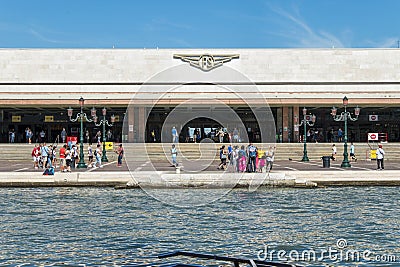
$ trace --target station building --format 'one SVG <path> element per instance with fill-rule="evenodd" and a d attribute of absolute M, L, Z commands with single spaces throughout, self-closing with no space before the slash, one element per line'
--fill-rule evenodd
<path fill-rule="evenodd" d="M 0 49 L 0 102 L 1 142 L 8 142 L 8 134 L 13 129 L 16 134 L 15 142 L 25 142 L 25 130 L 28 126 L 36 136 L 43 130 L 46 134 L 46 140 L 52 143 L 64 127 L 70 135 L 79 135 L 79 122 L 71 122 L 67 115 L 67 109 L 72 106 L 75 115 L 79 110 L 79 97 L 85 98 L 84 111 L 90 114 L 90 109 L 95 107 L 100 118 L 102 108 L 107 107 L 106 119 L 112 114 L 117 118 L 112 127 L 106 127 L 111 130 L 115 141 L 154 142 L 151 132 L 155 132 L 157 142 L 165 119 L 172 110 L 190 96 L 201 94 L 203 98 L 216 98 L 232 108 L 242 120 L 254 142 L 259 142 L 257 132 L 258 127 L 250 108 L 240 101 L 233 101 L 229 94 L 219 92 L 214 80 L 193 82 L 183 92 L 173 93 L 150 107 L 146 102 L 137 102 L 127 113 L 127 107 L 135 94 L 141 94 L 140 88 L 155 75 L 167 69 L 184 64 L 200 71 L 210 73 L 217 71 L 222 64 L 245 75 L 256 86 L 270 106 L 275 122 L 278 142 L 299 142 L 304 128 L 298 124 L 303 118 L 303 108 L 307 108 L 307 116 L 316 115 L 316 121 L 311 130 L 318 133 L 318 142 L 328 142 L 328 132 L 344 128 L 343 121 L 334 121 L 330 113 L 332 106 L 338 107 L 338 114 L 343 110 L 342 100 L 345 95 L 349 99 L 348 110 L 353 111 L 356 106 L 362 108 L 357 121 L 348 123 L 349 140 L 354 141 L 366 141 L 368 132 L 381 133 L 389 142 L 400 140 L 400 49 L 394 49 Z M 203 138 L 222 125 L 207 118 L 198 118 L 184 125 L 178 125 L 179 130 L 186 128 L 197 129 Z M 182 82 L 179 76 L 149 85 L 156 90 Z M 102 128 L 86 121 L 84 126 L 92 140 L 95 133 Z M 127 135 L 123 136 L 122 126 L 124 118 L 129 128 Z M 233 80 L 232 84 L 225 82 L 225 86 L 237 86 Z M 209 108 L 206 103 L 202 102 L 200 108 Z M 181 141 L 188 140 L 182 137 Z"/>

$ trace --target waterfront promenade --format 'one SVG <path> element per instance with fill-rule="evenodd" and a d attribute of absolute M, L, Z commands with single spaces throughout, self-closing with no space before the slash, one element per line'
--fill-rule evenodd
<path fill-rule="evenodd" d="M 61 173 L 57 168 L 54 176 L 42 176 L 42 170 L 35 170 L 28 157 L 22 154 L 7 158 L 0 159 L 0 186 L 116 186 L 122 188 L 127 184 L 131 187 L 235 187 L 250 187 L 254 184 L 268 186 L 307 187 L 326 186 L 354 186 L 373 185 L 377 186 L 400 185 L 400 161 L 393 158 L 385 161 L 385 171 L 376 171 L 376 161 L 366 159 L 359 156 L 358 162 L 351 162 L 352 168 L 340 168 L 342 157 L 339 153 L 336 161 L 330 161 L 330 168 L 323 168 L 321 159 L 314 157 L 308 162 L 302 162 L 300 157 L 287 158 L 279 157 L 274 163 L 271 173 L 243 174 L 236 174 L 229 170 L 225 173 L 216 169 L 219 161 L 215 160 L 200 172 L 185 171 L 191 166 L 181 166 L 180 173 L 165 159 L 155 157 L 154 160 L 146 161 L 137 168 L 130 170 L 125 162 L 119 169 L 116 165 L 116 153 L 108 152 L 109 162 L 104 164 L 104 168 L 73 169 L 72 173 Z M 23 151 L 32 146 L 18 144 L 14 147 Z M 0 145 L 3 152 L 9 149 L 10 145 Z M 302 144 L 289 144 L 298 149 Z M 328 144 L 324 144 L 320 146 L 325 149 Z M 390 144 L 395 148 L 395 144 Z M 295 151 L 291 153 L 299 153 Z"/>

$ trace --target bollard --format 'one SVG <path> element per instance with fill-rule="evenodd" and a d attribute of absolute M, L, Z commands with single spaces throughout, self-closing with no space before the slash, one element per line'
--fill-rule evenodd
<path fill-rule="evenodd" d="M 180 167 L 177 166 L 176 169 L 176 174 L 180 174 Z"/>

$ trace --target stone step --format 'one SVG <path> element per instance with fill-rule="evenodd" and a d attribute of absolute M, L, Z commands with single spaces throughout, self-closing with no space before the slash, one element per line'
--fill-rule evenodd
<path fill-rule="evenodd" d="M 217 157 L 219 152 L 218 149 L 221 144 L 204 144 L 200 145 L 191 143 L 192 144 L 178 144 L 178 152 L 188 158 L 193 159 L 201 157 L 200 148 L 208 155 L 202 157 L 205 159 L 211 159 Z M 30 160 L 33 147 L 33 145 L 25 144 L 0 144 L 0 153 L 9 160 Z M 171 144 L 157 144 L 146 144 L 145 148 L 142 144 L 131 144 L 136 149 L 133 153 L 140 155 L 146 153 L 151 159 L 160 160 L 165 160 L 166 157 L 169 157 L 169 151 Z M 303 155 L 303 143 L 278 143 L 276 146 L 276 153 L 275 158 L 278 160 L 285 160 L 289 158 L 296 160 L 300 160 Z M 322 156 L 331 154 L 331 143 L 308 143 L 307 146 L 308 157 L 311 159 L 318 159 Z M 396 159 L 400 158 L 399 143 L 388 143 L 383 145 L 386 152 L 386 159 Z M 365 143 L 356 143 L 356 154 L 359 159 L 368 159 L 370 147 Z M 343 146 L 340 142 L 337 146 L 338 158 L 343 154 Z M 265 151 L 268 148 L 270 144 L 254 144 Z M 129 152 L 129 144 L 125 144 L 126 151 Z M 108 151 L 108 156 L 115 154 L 111 151 Z M 85 145 L 85 158 L 86 156 L 87 145 Z M 374 148 L 376 148 L 377 144 L 374 144 Z"/>

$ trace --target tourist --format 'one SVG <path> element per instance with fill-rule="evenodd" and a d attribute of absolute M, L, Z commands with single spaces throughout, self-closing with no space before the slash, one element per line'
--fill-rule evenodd
<path fill-rule="evenodd" d="M 9 143 L 14 143 L 15 141 L 15 134 L 14 129 L 11 129 L 9 132 Z"/>
<path fill-rule="evenodd" d="M 66 150 L 67 146 L 64 142 L 64 144 L 59 151 L 60 165 L 60 170 L 61 172 L 65 172 L 66 170 Z"/>
<path fill-rule="evenodd" d="M 95 134 L 97 135 L 95 136 L 97 144 L 101 144 L 101 131 L 99 131 Z"/>
<path fill-rule="evenodd" d="M 217 134 L 219 138 L 219 142 L 222 143 L 223 143 L 224 136 L 225 134 L 222 127 L 221 127 L 219 131 L 218 130 L 218 134 Z"/>
<path fill-rule="evenodd" d="M 107 134 L 107 141 L 109 141 L 109 143 L 112 139 L 112 132 L 110 129 L 108 130 L 106 136 Z"/>
<path fill-rule="evenodd" d="M 39 134 L 40 138 L 40 142 L 41 142 L 45 143 L 46 141 L 46 134 L 43 129 L 42 129 L 40 133 Z"/>
<path fill-rule="evenodd" d="M 95 167 L 103 168 L 103 166 L 101 162 L 101 158 L 102 154 L 101 145 L 99 144 L 97 144 L 97 146 L 94 152 L 94 155 L 96 159 Z"/>
<path fill-rule="evenodd" d="M 93 154 L 94 156 L 93 150 L 91 144 L 89 144 L 88 149 L 88 157 L 89 161 L 88 164 L 88 168 L 93 167 L 94 167 L 93 158 Z"/>
<path fill-rule="evenodd" d="M 49 145 L 48 150 L 49 148 L 48 152 L 47 163 L 47 168 L 52 168 L 53 156 L 53 146 L 51 145 Z"/>
<path fill-rule="evenodd" d="M 250 143 L 248 147 L 248 152 L 247 150 L 248 156 L 248 172 L 255 172 L 256 170 L 256 163 L 257 151 L 257 147 Z"/>
<path fill-rule="evenodd" d="M 239 132 L 237 128 L 234 128 L 232 135 L 233 135 L 233 142 L 236 143 L 240 142 L 239 139 Z"/>
<path fill-rule="evenodd" d="M 227 156 L 227 151 L 225 149 L 225 145 L 222 145 L 222 146 L 219 151 L 220 161 L 220 165 L 219 163 L 218 169 L 222 170 L 220 169 L 226 170 L 227 166 L 226 164 Z"/>
<path fill-rule="evenodd" d="M 89 130 L 87 130 L 85 131 L 85 135 L 86 143 L 88 143 L 89 145 L 90 141 L 90 135 Z"/>
<path fill-rule="evenodd" d="M 316 143 L 318 143 L 319 135 L 319 131 L 317 130 L 315 131 L 314 132 L 313 137 L 313 141 Z"/>
<path fill-rule="evenodd" d="M 200 128 L 196 129 L 196 142 L 199 143 L 200 143 L 201 139 L 201 135 L 199 129 Z"/>
<path fill-rule="evenodd" d="M 238 166 L 239 154 L 239 150 L 238 146 L 234 146 L 234 147 L 231 154 L 231 159 L 233 170 L 233 172 L 238 172 Z"/>
<path fill-rule="evenodd" d="M 212 129 L 210 133 L 210 139 L 213 141 L 215 141 L 215 136 L 216 132 L 215 134 L 216 130 L 217 129 Z"/>
<path fill-rule="evenodd" d="M 228 155 L 227 157 L 229 161 L 229 166 L 231 166 L 233 170 L 233 172 L 235 172 L 237 168 L 237 154 L 235 150 L 236 150 L 236 145 L 235 148 L 230 145 L 228 147 Z"/>
<path fill-rule="evenodd" d="M 26 131 L 26 142 L 29 144 L 31 144 L 31 140 L 33 136 L 33 134 L 32 130 L 28 127 Z"/>
<path fill-rule="evenodd" d="M 77 160 L 78 156 L 78 152 L 77 147 L 76 145 L 72 145 L 71 152 L 70 150 L 71 154 L 71 168 L 76 168 Z"/>
<path fill-rule="evenodd" d="M 196 143 L 197 141 L 197 131 L 195 128 L 193 131 L 193 142 Z"/>
<path fill-rule="evenodd" d="M 228 146 L 228 153 L 227 157 L 229 161 L 229 164 L 232 165 L 233 165 L 232 155 L 233 149 L 232 145 L 230 143 Z"/>
<path fill-rule="evenodd" d="M 341 128 L 338 129 L 338 135 L 337 133 L 338 138 L 338 142 L 343 142 L 343 132 Z"/>
<path fill-rule="evenodd" d="M 56 167 L 56 147 L 57 149 L 56 145 L 50 145 L 49 148 L 48 165 L 51 167 L 49 168 L 53 168 L 53 165 L 55 169 Z"/>
<path fill-rule="evenodd" d="M 334 162 L 336 159 L 337 149 L 335 145 L 336 144 L 333 144 L 331 150 L 332 148 L 332 154 L 331 158 Z"/>
<path fill-rule="evenodd" d="M 62 139 L 62 143 L 65 143 L 66 141 L 67 133 L 65 129 L 66 128 L 63 128 L 60 134 Z"/>
<path fill-rule="evenodd" d="M 118 153 L 117 167 L 122 167 L 122 159 L 124 154 L 124 150 L 122 145 L 121 143 L 118 147 L 118 149 L 116 151 L 117 155 Z M 176 159 L 175 160 L 176 162 Z"/>
<path fill-rule="evenodd" d="M 190 141 L 190 127 L 188 127 L 187 130 L 185 140 L 186 143 L 189 143 Z"/>
<path fill-rule="evenodd" d="M 383 149 L 381 144 L 379 144 L 377 151 L 376 149 L 377 166 L 377 170 L 383 170 L 384 168 L 384 161 L 385 151 Z"/>
<path fill-rule="evenodd" d="M 174 125 L 171 131 L 172 137 L 172 143 L 177 143 L 178 141 L 178 135 L 177 130 L 175 126 Z"/>
<path fill-rule="evenodd" d="M 172 144 L 171 150 L 170 150 L 172 161 L 172 165 L 173 167 L 177 167 L 178 166 L 177 157 L 178 152 L 176 148 L 175 144 Z"/>
<path fill-rule="evenodd" d="M 71 152 L 70 147 L 67 146 L 65 152 L 66 169 L 67 172 L 71 172 L 71 162 L 72 164 Z"/>
<path fill-rule="evenodd" d="M 266 156 L 267 152 L 263 151 L 260 150 L 258 154 L 259 162 L 258 166 L 258 170 L 261 174 L 262 173 L 266 171 Z"/>
<path fill-rule="evenodd" d="M 275 148 L 271 148 L 273 147 L 271 145 L 266 153 L 266 171 L 269 172 L 272 170 L 274 159 L 275 152 Z"/>
<path fill-rule="evenodd" d="M 38 145 L 36 144 L 33 149 L 31 155 L 32 155 L 33 163 L 35 169 L 38 169 L 38 165 L 40 154 L 40 150 Z"/>
<path fill-rule="evenodd" d="M 355 147 L 353 143 L 354 142 L 351 142 L 350 151 L 350 156 L 352 161 L 353 159 L 356 163 L 357 159 L 355 155 Z"/>
<path fill-rule="evenodd" d="M 245 147 L 246 146 L 242 145 L 238 153 L 238 171 L 241 172 L 245 172 L 246 170 L 246 163 L 247 161 Z"/>
<path fill-rule="evenodd" d="M 48 163 L 49 149 L 46 144 L 47 143 L 43 143 L 41 146 L 40 154 L 41 154 L 42 163 L 42 167 L 43 169 L 46 168 Z"/>

